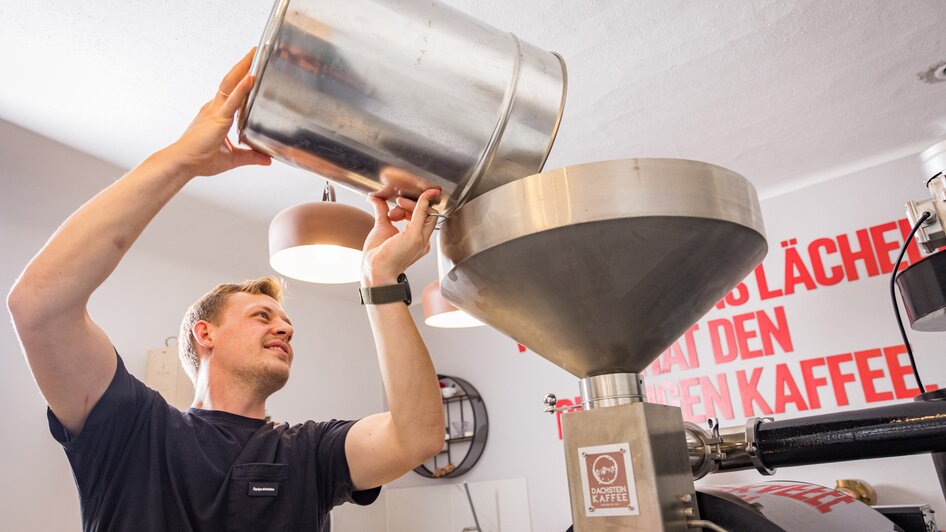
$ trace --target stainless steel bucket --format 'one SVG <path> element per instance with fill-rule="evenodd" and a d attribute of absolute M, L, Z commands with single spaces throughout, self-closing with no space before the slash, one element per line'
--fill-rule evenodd
<path fill-rule="evenodd" d="M 443 189 L 438 211 L 448 215 L 469 199 L 506 183 L 541 171 L 556 134 L 564 104 L 566 80 L 565 64 L 559 55 L 545 51 L 433 0 L 349 0 L 341 3 L 322 0 L 277 0 L 251 67 L 258 80 L 245 105 L 238 124 L 243 142 L 284 162 L 309 170 L 356 191 L 388 198 L 398 195 L 414 198 L 431 185 Z"/>

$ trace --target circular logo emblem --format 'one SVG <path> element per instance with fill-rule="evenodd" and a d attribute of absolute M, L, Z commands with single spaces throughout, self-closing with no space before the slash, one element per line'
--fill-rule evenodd
<path fill-rule="evenodd" d="M 592 472 L 595 479 L 600 483 L 606 485 L 612 484 L 617 478 L 618 468 L 618 464 L 610 455 L 604 454 L 597 457 L 594 461 L 592 467 Z"/>

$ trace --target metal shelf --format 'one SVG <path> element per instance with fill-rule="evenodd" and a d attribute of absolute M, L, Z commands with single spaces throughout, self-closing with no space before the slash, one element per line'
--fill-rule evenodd
<path fill-rule="evenodd" d="M 413 470 L 422 476 L 429 478 L 454 478 L 466 473 L 477 463 L 484 450 L 488 434 L 488 420 L 485 405 L 477 390 L 468 382 L 462 379 L 445 375 L 438 375 L 438 380 L 451 382 L 459 388 L 462 393 L 449 397 L 442 398 L 445 414 L 446 428 L 449 432 L 453 421 L 451 411 L 457 411 L 456 406 L 450 406 L 459 403 L 459 421 L 461 425 L 467 421 L 466 406 L 462 403 L 468 403 L 469 409 L 472 414 L 472 436 L 454 436 L 445 438 L 445 448 L 436 455 L 428 462 L 417 467 Z M 452 464 L 456 467 L 453 471 L 438 477 L 434 477 L 434 473 L 444 467 Z M 464 444 L 465 450 L 462 456 L 453 456 L 464 447 L 457 449 L 452 448 L 457 444 Z M 427 466 L 432 463 L 433 470 Z"/>

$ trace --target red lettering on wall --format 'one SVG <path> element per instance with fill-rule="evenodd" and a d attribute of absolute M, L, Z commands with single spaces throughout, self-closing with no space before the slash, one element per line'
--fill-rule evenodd
<path fill-rule="evenodd" d="M 761 300 L 765 300 L 784 295 L 783 290 L 771 290 L 769 289 L 763 265 L 759 264 L 754 270 L 754 275 Z"/>
<path fill-rule="evenodd" d="M 900 357 L 907 354 L 906 347 L 903 345 L 888 347 L 883 349 L 884 356 L 886 360 L 894 393 L 897 399 L 912 398 L 920 393 L 919 388 L 908 388 L 906 383 L 905 376 L 909 375 L 913 378 L 913 371 L 906 356 Z M 900 361 L 906 360 L 905 364 Z"/>
<path fill-rule="evenodd" d="M 747 321 L 755 319 L 755 313 L 749 313 L 745 314 L 737 315 L 732 318 L 733 329 L 736 335 L 740 358 L 745 359 L 757 358 L 763 356 L 763 351 L 760 349 L 751 349 L 749 346 L 749 340 L 757 337 L 756 331 L 746 325 Z"/>
<path fill-rule="evenodd" d="M 733 407 L 727 377 L 725 373 L 716 374 L 717 387 L 714 387 L 708 376 L 700 377 L 700 384 L 707 417 L 721 417 L 727 419 L 734 419 Z"/>
<path fill-rule="evenodd" d="M 731 323 L 725 319 L 717 319 L 709 321 L 707 325 L 710 333 L 712 347 L 713 347 L 714 360 L 716 364 L 723 364 L 734 361 L 738 356 L 738 350 L 734 331 Z M 723 336 L 725 339 L 725 348 L 723 345 Z"/>
<path fill-rule="evenodd" d="M 775 403 L 775 412 L 780 413 L 786 412 L 786 405 L 793 402 L 799 411 L 803 411 L 808 409 L 801 392 L 786 364 L 782 363 L 776 366 L 775 371 L 776 390 Z"/>
<path fill-rule="evenodd" d="M 892 273 L 894 266 L 893 262 L 901 246 L 900 242 L 897 240 L 890 241 L 885 238 L 885 234 L 892 231 L 896 232 L 898 229 L 896 221 L 873 226 L 869 228 L 869 232 L 880 269 L 881 273 L 885 274 Z M 893 252 L 893 257 L 890 256 Z"/>
<path fill-rule="evenodd" d="M 837 240 L 844 268 L 848 281 L 858 280 L 860 276 L 856 264 L 859 261 L 864 264 L 868 277 L 872 277 L 879 274 L 879 269 L 877 263 L 876 258 L 871 246 L 870 236 L 867 230 L 861 229 L 856 232 L 859 246 L 857 250 L 852 249 L 848 236 L 843 234 L 838 236 Z"/>
<path fill-rule="evenodd" d="M 873 358 L 878 358 L 882 356 L 882 351 L 879 349 L 870 349 L 872 350 L 859 351 L 854 354 L 855 361 L 863 390 L 864 390 L 865 398 L 868 402 L 874 402 L 892 400 L 895 396 L 890 392 L 878 392 L 875 387 L 874 381 L 884 377 L 884 371 L 880 369 L 872 369 L 868 361 Z"/>
<path fill-rule="evenodd" d="M 850 362 L 854 359 L 850 353 L 833 355 L 826 358 L 832 385 L 838 406 L 847 406 L 849 402 L 845 384 L 856 380 L 854 374 L 850 373 L 843 373 L 840 366 L 844 363 Z"/>
<path fill-rule="evenodd" d="M 821 408 L 821 403 L 818 388 L 827 385 L 827 379 L 823 377 L 816 377 L 814 374 L 814 368 L 818 366 L 825 366 L 825 358 L 818 358 L 809 359 L 800 361 L 800 367 L 804 384 L 807 394 L 809 409 L 817 409 Z"/>
<path fill-rule="evenodd" d="M 817 286 L 813 278 L 812 278 L 797 249 L 793 246 L 795 241 L 793 239 L 785 250 L 784 285 L 784 294 L 789 295 L 794 293 L 796 285 L 801 284 L 808 290 L 815 290 Z"/>
<path fill-rule="evenodd" d="M 760 335 L 763 347 L 763 351 L 767 356 L 775 353 L 774 347 L 772 342 L 773 338 L 777 342 L 784 353 L 789 353 L 793 351 L 793 347 L 790 333 L 784 307 L 778 306 L 774 310 L 776 320 L 774 324 L 766 312 L 760 310 L 757 314 L 759 325 Z"/>
<path fill-rule="evenodd" d="M 837 246 L 833 240 L 826 238 L 820 238 L 811 242 L 808 247 L 809 258 L 812 264 L 812 272 L 818 284 L 824 286 L 830 286 L 841 282 L 844 278 L 844 273 L 843 268 L 839 265 L 831 266 L 830 273 L 826 271 L 821 252 L 822 249 L 826 254 L 832 254 L 837 252 Z"/>
<path fill-rule="evenodd" d="M 741 396 L 744 415 L 750 417 L 756 415 L 753 405 L 755 402 L 759 407 L 759 414 L 766 415 L 771 415 L 772 411 L 770 407 L 758 390 L 758 383 L 762 372 L 762 368 L 753 368 L 751 377 L 747 379 L 745 371 L 741 370 L 736 372 L 737 384 Z"/>

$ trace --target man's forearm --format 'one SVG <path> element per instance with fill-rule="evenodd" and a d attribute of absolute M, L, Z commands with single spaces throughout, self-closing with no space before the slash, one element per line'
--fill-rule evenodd
<path fill-rule="evenodd" d="M 97 195 L 66 220 L 23 272 L 11 294 L 11 304 L 17 304 L 21 319 L 28 318 L 43 321 L 54 318 L 60 313 L 82 310 L 94 290 L 107 278 L 150 221 L 190 179 L 178 166 L 174 157 L 165 150 L 157 153 Z"/>
<path fill-rule="evenodd" d="M 439 449 L 443 442 L 444 424 L 442 403 L 434 367 L 426 347 L 416 327 L 407 306 L 399 302 L 380 305 L 367 305 L 367 311 L 378 350 L 383 382 L 398 440 L 407 448 L 413 449 L 423 455 L 431 448 Z"/>

